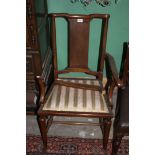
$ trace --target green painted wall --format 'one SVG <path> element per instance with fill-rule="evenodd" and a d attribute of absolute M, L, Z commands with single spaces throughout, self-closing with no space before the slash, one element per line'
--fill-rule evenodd
<path fill-rule="evenodd" d="M 112 54 L 116 62 L 117 68 L 119 71 L 120 67 L 121 59 L 123 42 L 129 41 L 129 1 L 127 0 L 120 0 L 118 4 L 114 4 L 114 0 L 112 2 L 111 6 L 106 7 L 102 7 L 94 2 L 92 2 L 89 6 L 85 7 L 80 3 L 78 2 L 73 4 L 68 0 L 48 0 L 48 12 L 51 13 L 61 13 L 82 14 L 102 13 L 102 14 L 106 13 L 110 14 L 109 26 L 108 33 L 107 47 L 107 51 Z M 59 59 L 59 63 L 58 65 L 59 69 L 63 69 L 67 64 L 67 41 L 66 43 L 67 35 L 67 24 L 64 19 L 60 19 L 56 21 L 57 27 L 57 43 L 59 43 L 58 50 Z M 97 51 L 99 47 L 99 37 L 101 25 L 101 21 L 99 20 L 95 20 L 91 22 L 91 31 L 90 38 L 91 38 L 89 42 L 90 44 L 89 48 L 90 52 L 89 57 L 89 65 L 91 69 L 95 70 L 97 65 L 97 58 L 94 62 L 94 56 L 96 59 L 98 55 Z"/>

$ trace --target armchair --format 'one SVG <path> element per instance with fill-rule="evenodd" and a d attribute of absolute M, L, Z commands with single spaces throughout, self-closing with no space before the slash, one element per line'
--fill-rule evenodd
<path fill-rule="evenodd" d="M 36 77 L 39 85 L 40 98 L 39 103 L 40 106 L 38 112 L 38 121 L 42 137 L 44 149 L 45 151 L 47 148 L 47 133 L 50 125 L 56 123 L 72 125 L 100 125 L 103 135 L 103 146 L 106 150 L 108 141 L 111 124 L 111 119 L 113 116 L 111 109 L 112 101 L 111 101 L 113 90 L 115 86 L 121 86 L 122 84 L 118 77 L 114 61 L 110 55 L 106 53 L 106 42 L 107 36 L 108 22 L 110 15 L 108 14 L 101 14 L 79 15 L 72 15 L 64 13 L 56 13 L 54 14 L 48 14 L 52 21 L 51 30 L 51 35 L 52 41 L 51 45 L 53 57 L 54 80 L 50 88 L 45 91 L 45 87 L 44 80 L 38 76 Z M 68 55 L 68 67 L 63 70 L 58 70 L 57 58 L 56 29 L 56 19 L 61 17 L 66 19 L 68 23 L 69 37 L 68 42 L 69 40 L 68 46 L 69 50 Z M 101 38 L 99 55 L 98 62 L 98 67 L 97 71 L 93 71 L 89 69 L 88 64 L 89 30 L 90 21 L 95 18 L 102 19 L 102 33 Z M 79 122 L 55 122 L 53 119 L 54 116 L 84 117 L 94 117 L 99 118 L 99 123 Z M 90 75 L 94 76 L 96 78 L 86 78 L 82 77 L 78 78 L 60 78 L 59 75 L 62 74 L 69 73 L 71 72 L 81 72 Z M 108 76 L 107 75 L 108 81 L 105 88 L 102 83 L 104 63 L 106 60 L 106 65 Z"/>

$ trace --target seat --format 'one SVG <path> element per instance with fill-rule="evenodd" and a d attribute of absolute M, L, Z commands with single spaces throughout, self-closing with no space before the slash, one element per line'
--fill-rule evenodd
<path fill-rule="evenodd" d="M 51 91 L 51 93 L 48 98 L 46 102 L 45 100 L 45 106 L 44 104 L 43 110 L 47 110 L 64 111 L 69 112 L 73 111 L 78 112 L 97 112 L 104 113 L 102 112 L 108 113 L 108 108 L 105 100 L 101 93 L 98 91 L 91 90 L 87 90 L 76 88 L 69 87 L 57 85 L 55 85 Z M 73 80 L 63 80 L 66 81 L 70 81 L 74 83 L 79 83 L 84 84 L 82 83 L 90 84 L 94 85 L 99 86 L 99 81 L 95 80 L 80 80 L 77 79 Z"/>
<path fill-rule="evenodd" d="M 116 155 L 120 146 L 122 138 L 129 135 L 129 45 L 128 43 L 124 43 L 124 48 L 123 53 L 121 66 L 120 73 L 120 78 L 123 84 L 118 90 L 117 101 L 115 113 L 114 127 L 113 136 L 113 142 L 112 151 L 112 155 Z"/>
<path fill-rule="evenodd" d="M 114 60 L 112 56 L 106 53 L 106 44 L 108 24 L 108 20 L 111 15 L 105 14 L 76 15 L 74 15 L 63 13 L 54 13 L 49 15 L 51 22 L 51 47 L 52 53 L 53 71 L 54 79 L 51 85 L 47 88 L 45 84 L 44 80 L 42 76 L 38 76 L 36 77 L 38 84 L 40 97 L 39 101 L 38 118 L 38 122 L 43 142 L 43 149 L 46 150 L 47 148 L 47 133 L 50 126 L 55 123 L 65 124 L 80 125 L 100 125 L 101 129 L 103 133 L 103 146 L 106 150 L 108 141 L 111 124 L 111 119 L 113 116 L 111 109 L 112 107 L 112 94 L 115 86 L 121 87 L 121 82 L 118 76 Z M 98 67 L 96 72 L 88 68 L 88 63 L 89 39 L 90 21 L 95 18 L 102 19 L 102 26 L 100 46 L 98 61 Z M 56 42 L 56 18 L 64 18 L 68 23 L 68 67 L 63 70 L 58 70 L 58 63 L 57 46 L 60 46 Z M 99 118 L 99 123 L 81 122 L 66 122 L 54 121 L 53 118 L 55 116 L 83 117 Z M 87 74 L 92 77 L 62 77 L 59 75 L 69 73 L 71 72 L 78 72 Z M 103 70 L 105 61 L 106 62 L 107 82 L 105 87 L 102 82 L 103 76 Z"/>

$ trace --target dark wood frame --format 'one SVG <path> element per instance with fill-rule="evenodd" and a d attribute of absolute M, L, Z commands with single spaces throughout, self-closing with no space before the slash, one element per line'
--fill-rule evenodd
<path fill-rule="evenodd" d="M 110 55 L 106 53 L 106 44 L 107 36 L 108 22 L 110 15 L 108 14 L 102 14 L 80 15 L 71 15 L 63 13 L 57 13 L 53 14 L 49 14 L 49 17 L 51 17 L 52 23 L 51 31 L 52 37 L 52 41 L 51 45 L 53 56 L 52 55 L 53 60 L 54 72 L 54 81 L 48 91 L 46 91 L 45 84 L 44 80 L 39 76 L 36 77 L 39 85 L 40 95 L 40 99 L 39 101 L 40 107 L 38 111 L 38 121 L 43 141 L 45 151 L 47 147 L 47 133 L 50 125 L 54 123 L 63 123 L 56 121 L 58 122 L 53 121 L 53 116 L 61 116 L 82 117 L 95 117 L 99 118 L 99 123 L 91 124 L 92 125 L 100 125 L 101 129 L 103 133 L 103 145 L 106 150 L 108 141 L 111 124 L 111 119 L 113 116 L 111 109 L 112 107 L 112 100 L 111 100 L 114 87 L 117 86 L 121 86 L 122 84 L 118 77 L 117 71 L 115 65 L 114 59 Z M 68 40 L 74 44 L 69 44 L 69 67 L 64 70 L 58 71 L 57 61 L 56 38 L 56 32 L 55 19 L 61 17 L 62 17 L 68 20 L 71 28 L 75 28 L 80 33 L 82 28 L 84 31 L 79 35 L 87 35 L 82 37 L 88 38 L 88 34 L 86 29 L 89 28 L 89 24 L 90 20 L 94 18 L 98 18 L 102 19 L 102 33 L 99 59 L 98 68 L 97 72 L 91 71 L 88 67 L 87 55 L 88 49 L 87 43 L 83 44 L 79 39 L 79 46 L 84 48 L 83 49 L 84 58 L 81 59 L 77 65 L 72 59 L 75 60 L 76 54 L 72 52 L 73 45 L 76 51 L 76 46 L 74 40 L 74 35 L 72 29 L 69 35 L 73 40 Z M 101 93 L 106 90 L 105 99 L 107 100 L 109 111 L 108 113 L 74 112 L 53 111 L 43 110 L 44 103 L 45 103 L 54 85 L 56 84 L 83 89 L 87 89 L 96 90 Z M 65 82 L 58 79 L 58 74 L 66 73 L 71 72 L 82 72 L 87 74 L 96 76 L 96 79 L 102 83 L 103 73 L 104 61 L 106 61 L 106 65 L 107 75 L 108 81 L 106 85 L 106 89 L 102 85 L 99 87 L 95 87 L 91 85 L 76 84 L 69 82 Z M 80 25 L 77 26 L 74 22 L 78 19 L 82 19 L 85 25 L 83 27 Z M 72 122 L 64 122 L 63 124 L 85 125 L 84 124 L 88 125 L 88 123 Z M 48 116 L 52 116 L 48 119 L 47 121 Z"/>
<path fill-rule="evenodd" d="M 116 155 L 120 146 L 122 138 L 125 136 L 129 136 L 129 125 L 127 121 L 126 124 L 127 125 L 121 125 L 120 120 L 122 116 L 122 115 L 119 114 L 120 110 L 119 110 L 123 104 L 126 106 L 126 110 L 128 108 L 129 100 L 129 93 L 128 95 L 129 87 L 129 43 L 124 43 L 123 50 L 122 60 L 120 72 L 120 76 L 119 76 L 123 84 L 118 90 L 118 94 L 116 108 L 114 124 L 113 135 L 112 151 L 112 155 Z M 125 95 L 123 99 L 124 102 L 122 102 L 123 101 L 119 98 L 124 94 Z M 128 115 L 128 113 L 123 113 L 126 115 Z M 122 103 L 120 104 L 121 101 Z M 123 116 L 125 117 L 124 114 Z M 128 110 L 129 112 L 129 109 Z"/>

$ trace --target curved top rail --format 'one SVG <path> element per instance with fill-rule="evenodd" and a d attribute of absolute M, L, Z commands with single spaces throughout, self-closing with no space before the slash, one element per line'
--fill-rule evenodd
<path fill-rule="evenodd" d="M 81 18 L 85 19 L 100 18 L 106 19 L 110 18 L 110 14 L 91 14 L 87 15 L 75 14 L 61 13 L 50 13 L 52 14 L 48 14 L 48 16 L 53 17 L 63 17 L 72 19 L 75 18 L 73 19 Z"/>

